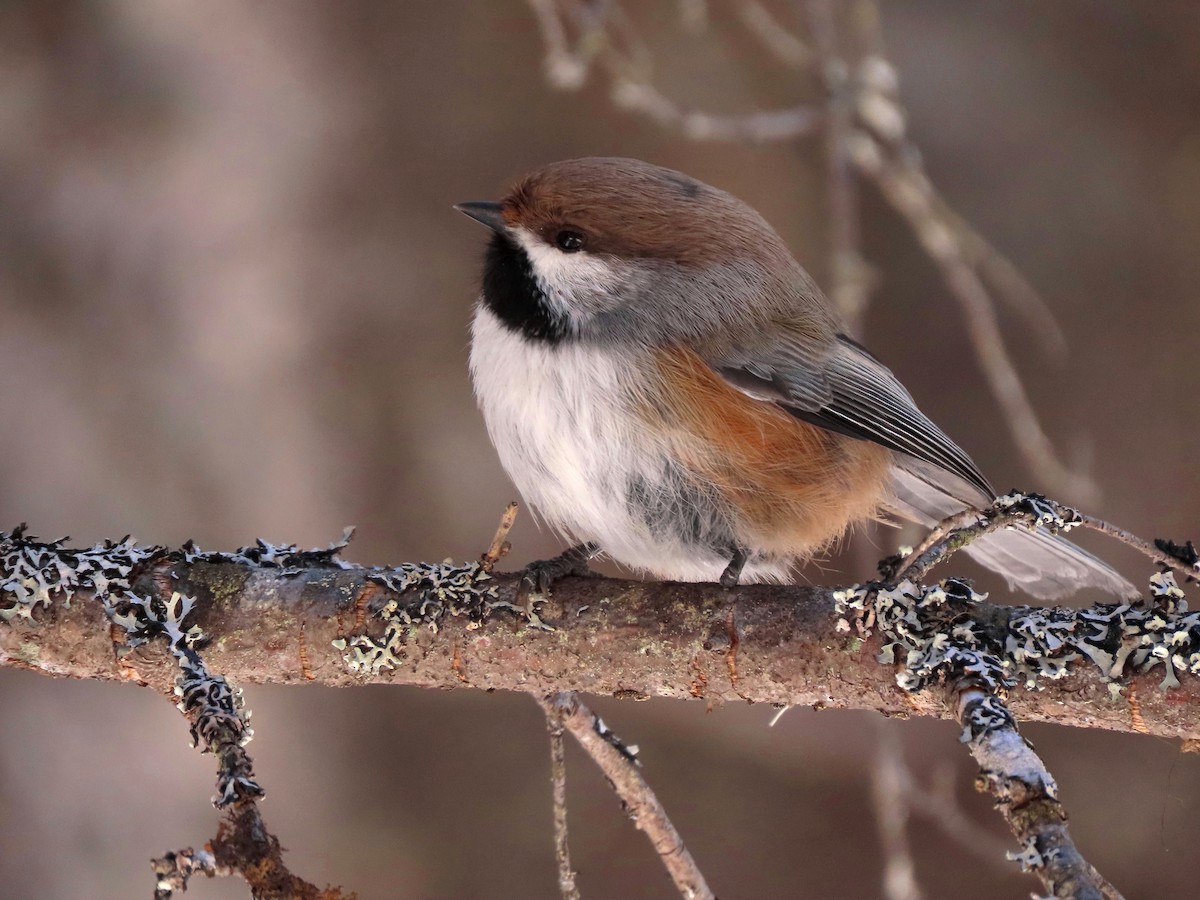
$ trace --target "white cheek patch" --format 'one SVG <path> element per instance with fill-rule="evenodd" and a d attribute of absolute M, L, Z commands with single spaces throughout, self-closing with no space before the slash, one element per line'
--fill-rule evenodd
<path fill-rule="evenodd" d="M 515 228 L 511 233 L 529 257 L 538 285 L 557 308 L 568 314 L 585 315 L 611 308 L 615 291 L 623 280 L 622 275 L 611 262 L 583 251 L 564 253 L 525 228 Z"/>

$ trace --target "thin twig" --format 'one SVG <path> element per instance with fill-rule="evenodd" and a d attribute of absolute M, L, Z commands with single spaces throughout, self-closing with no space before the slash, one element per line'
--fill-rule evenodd
<path fill-rule="evenodd" d="M 862 175 L 874 183 L 888 203 L 905 220 L 924 249 L 938 267 L 944 281 L 963 311 L 969 336 L 988 383 L 1004 413 L 1012 435 L 1025 462 L 1048 489 L 1089 505 L 1099 500 L 1099 488 L 1092 479 L 1072 471 L 1060 461 L 1040 423 L 1007 350 L 999 327 L 993 298 L 982 278 L 985 271 L 998 281 L 1006 298 L 1040 325 L 1049 316 L 1037 296 L 1009 263 L 971 230 L 938 193 L 920 167 L 920 153 L 906 136 L 907 114 L 898 100 L 894 71 L 890 66 L 885 91 L 864 78 L 860 82 L 859 114 L 867 127 L 854 134 L 848 145 L 852 161 Z M 863 44 L 873 47 L 873 54 L 885 60 L 877 1 L 859 0 L 860 14 L 853 18 Z"/>
<path fill-rule="evenodd" d="M 519 507 L 517 501 L 512 501 L 505 508 L 492 541 L 487 551 L 481 556 L 481 565 L 484 571 L 490 573 L 498 562 L 511 550 L 511 544 L 507 541 L 507 537 L 516 520 Z"/>
<path fill-rule="evenodd" d="M 558 89 L 577 90 L 583 86 L 593 63 L 598 63 L 608 75 L 611 100 L 616 107 L 645 117 L 662 127 L 678 131 L 691 140 L 761 143 L 795 139 L 815 132 L 823 117 L 822 111 L 808 104 L 743 114 L 722 114 L 682 108 L 658 89 L 651 81 L 651 54 L 620 5 L 614 1 L 597 6 L 564 0 L 528 0 L 546 47 L 545 66 L 549 82 Z M 579 34 L 573 49 L 565 26 L 568 20 Z"/>
<path fill-rule="evenodd" d="M 854 114 L 855 90 L 851 83 L 849 66 L 839 47 L 837 18 L 832 0 L 808 0 L 808 11 L 821 77 L 825 86 L 827 113 L 824 119 L 825 154 L 830 250 L 830 297 L 845 319 L 849 335 L 861 338 L 871 279 L 860 249 L 857 184 L 848 154 Z"/>
<path fill-rule="evenodd" d="M 935 213 L 934 190 L 911 157 L 892 157 L 877 143 L 865 138 L 856 143 L 853 158 L 860 171 L 874 183 L 891 206 L 906 221 L 928 255 L 936 263 L 948 288 L 963 310 L 968 334 L 994 396 L 1000 404 L 1013 437 L 1027 465 L 1045 484 L 1084 503 L 1095 503 L 1100 491 L 1091 479 L 1070 470 L 1060 461 L 1033 408 L 1023 384 L 1006 349 L 990 294 L 963 252 L 953 230 Z"/>
<path fill-rule="evenodd" d="M 1129 546 L 1163 566 L 1170 568 L 1191 580 L 1200 579 L 1200 569 L 1188 565 L 1176 557 L 1164 552 L 1152 544 L 1139 537 L 1104 520 L 1081 513 L 1080 518 L 1083 526 L 1109 536 Z"/>
<path fill-rule="evenodd" d="M 974 510 L 956 514 L 942 521 L 934 529 L 940 536 L 931 543 L 923 543 L 919 553 L 915 551 L 903 561 L 892 581 L 898 582 L 902 577 L 919 583 L 933 567 L 949 559 L 952 555 L 985 535 L 1011 526 L 1026 527 L 1034 520 L 1027 510 L 1016 506 L 1005 509 L 992 508 L 977 514 Z M 958 524 L 965 519 L 967 524 Z"/>
<path fill-rule="evenodd" d="M 540 30 L 545 48 L 544 70 L 550 83 L 559 89 L 574 90 L 582 87 L 586 80 L 589 62 L 570 50 L 563 23 L 555 6 L 554 0 L 527 0 Z"/>
<path fill-rule="evenodd" d="M 657 797 L 638 771 L 634 762 L 635 749 L 622 745 L 600 719 L 572 692 L 561 692 L 546 698 L 537 698 L 548 716 L 557 717 L 602 771 L 620 798 L 625 811 L 638 829 L 644 832 L 659 856 L 682 897 L 692 900 L 716 900 L 703 876 Z"/>
<path fill-rule="evenodd" d="M 736 14 L 742 24 L 781 64 L 796 69 L 805 69 L 814 62 L 814 53 L 807 43 L 786 29 L 764 5 L 756 0 L 741 0 L 736 7 Z"/>
<path fill-rule="evenodd" d="M 982 514 L 974 508 L 969 508 L 950 516 L 937 523 L 926 535 L 906 556 L 894 572 L 894 580 L 898 581 L 905 577 L 911 577 L 909 571 L 912 564 L 953 532 L 960 530 L 978 521 Z"/>
<path fill-rule="evenodd" d="M 1011 526 L 1028 527 L 1035 519 L 1021 503 L 1006 507 L 995 507 L 982 511 L 968 509 L 943 519 L 929 533 L 899 564 L 889 580 L 896 583 L 905 578 L 919 582 L 931 568 L 947 560 L 956 552 L 986 534 Z M 1164 567 L 1172 570 L 1191 580 L 1200 580 L 1200 571 L 1134 534 L 1096 517 L 1081 513 L 1047 498 L 1037 497 L 1037 502 L 1045 503 L 1073 526 L 1084 527 L 1104 534 L 1129 546 Z"/>
<path fill-rule="evenodd" d="M 884 855 L 883 893 L 886 900 L 921 900 L 923 894 L 916 880 L 915 869 L 907 834 L 907 827 L 910 809 L 909 794 L 904 788 L 908 780 L 901 747 L 893 732 L 885 723 L 877 729 L 879 742 L 872 774 L 872 798 L 879 835 Z"/>
<path fill-rule="evenodd" d="M 1064 357 L 1069 351 L 1066 335 L 1045 300 L 1012 262 L 981 235 L 939 195 L 935 194 L 934 199 L 938 214 L 953 228 L 969 262 L 995 290 L 996 295 L 1025 320 L 1028 330 L 1042 347 L 1043 352 L 1053 357 Z"/>
<path fill-rule="evenodd" d="M 571 865 L 568 835 L 565 756 L 563 739 L 564 727 L 560 717 L 545 706 L 550 740 L 555 854 L 558 871 L 558 883 L 563 900 L 580 900 L 580 894 L 576 885 L 576 873 Z"/>
<path fill-rule="evenodd" d="M 911 772 L 905 771 L 903 786 L 912 811 L 933 823 L 949 838 L 1004 874 L 1013 874 L 1005 856 L 1011 845 L 995 836 L 965 814 L 955 795 L 955 774 L 953 766 L 945 765 L 933 777 L 928 785 L 919 785 L 913 781 Z"/>

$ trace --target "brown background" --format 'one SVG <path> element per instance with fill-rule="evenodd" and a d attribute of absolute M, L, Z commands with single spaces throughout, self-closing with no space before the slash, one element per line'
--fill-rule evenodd
<path fill-rule="evenodd" d="M 42 536 L 119 537 L 229 549 L 257 537 L 322 546 L 352 522 L 360 527 L 350 558 L 370 563 L 478 555 L 512 491 L 490 448 L 466 378 L 466 330 L 484 235 L 449 205 L 494 196 L 522 170 L 569 155 L 628 154 L 679 168 L 735 192 L 759 208 L 824 282 L 825 239 L 816 142 L 758 148 L 692 144 L 611 108 L 598 86 L 573 95 L 550 92 L 541 76 L 542 47 L 521 2 L 285 3 L 185 2 L 9 3 L 0 16 L 0 528 L 25 520 Z M 1143 534 L 1200 537 L 1196 342 L 1200 313 L 1200 5 L 1188 2 L 942 2 L 886 5 L 885 31 L 928 170 L 953 204 L 1012 258 L 1048 298 L 1072 344 L 1069 360 L 1044 359 L 1016 321 L 1005 326 L 1038 408 L 1065 456 L 1104 485 L 1097 512 Z M 547 751 L 540 716 L 527 698 L 466 692 L 252 688 L 256 762 L 268 795 L 264 810 L 303 876 L 356 888 L 363 898 L 553 898 Z M 880 858 L 866 777 L 881 728 L 899 736 L 920 779 L 951 766 L 966 814 L 999 836 L 1003 825 L 971 788 L 973 771 L 950 723 L 882 723 L 874 715 L 792 711 L 770 730 L 768 709 L 595 701 L 617 732 L 641 746 L 647 773 L 722 898 L 880 896 Z M 0 894 L 13 899 L 149 896 L 148 857 L 211 835 L 214 762 L 190 750 L 179 714 L 152 693 L 0 670 Z M 1200 759 L 1163 740 L 1031 726 L 1026 730 L 1059 778 L 1081 849 L 1131 897 L 1194 897 Z M 865 247 L 883 276 L 865 338 L 1000 486 L 1031 485 L 965 346 L 960 316 L 908 233 L 867 191 Z M 728 112 L 797 102 L 810 86 L 772 67 L 714 1 L 710 31 L 685 35 L 667 2 L 638 17 L 656 52 L 658 84 L 683 103 Z M 569 748 L 574 849 L 586 898 L 673 896 L 656 860 L 591 767 Z M 912 829 L 920 878 L 930 897 L 1020 898 L 1036 887 L 1003 863 L 982 861 L 922 819 Z M 515 531 L 514 565 L 557 549 L 526 517 Z M 197 882 L 194 897 L 244 897 L 238 882 Z M 1117 549 L 1112 558 L 1139 579 L 1148 569 Z M 830 583 L 855 576 L 830 570 L 813 577 Z"/>

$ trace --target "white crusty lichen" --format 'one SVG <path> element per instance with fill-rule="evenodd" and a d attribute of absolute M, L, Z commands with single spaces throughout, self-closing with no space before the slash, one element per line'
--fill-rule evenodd
<path fill-rule="evenodd" d="M 907 579 L 896 586 L 874 584 L 858 585 L 834 593 L 838 631 L 879 632 L 886 641 L 879 661 L 902 664 L 896 682 L 906 690 L 916 691 L 937 679 L 957 672 L 995 690 L 1018 683 L 1037 690 L 1043 682 L 1064 677 L 1072 664 L 1088 658 L 1119 691 L 1119 680 L 1163 666 L 1162 688 L 1179 687 L 1179 674 L 1200 675 L 1200 612 L 1188 612 L 1186 599 L 1170 571 L 1152 575 L 1147 601 L 1095 605 L 1086 609 L 1013 607 L 1006 622 L 984 625 L 971 617 L 972 607 L 984 599 L 964 580 L 951 578 L 933 586 L 921 586 Z"/>
<path fill-rule="evenodd" d="M 156 598 L 139 596 L 130 591 L 125 591 L 119 599 L 105 598 L 104 606 L 110 620 L 125 631 L 125 649 L 131 649 L 159 636 L 164 636 L 176 657 L 185 650 L 194 649 L 201 641 L 202 635 L 198 625 L 184 627 L 184 621 L 194 606 L 194 599 L 174 591 L 168 602 Z"/>
<path fill-rule="evenodd" d="M 367 579 L 390 590 L 391 596 L 371 612 L 386 623 L 381 639 L 365 634 L 334 640 L 333 645 L 341 651 L 349 669 L 355 673 L 376 674 L 382 670 L 396 668 L 404 658 L 404 647 L 411 632 L 418 627 L 426 627 L 436 632 L 445 616 L 466 617 L 471 625 L 482 623 L 492 611 L 502 608 L 525 614 L 525 610 L 498 598 L 496 585 L 486 583 L 492 578 L 480 562 L 460 565 L 447 561 L 439 564 L 407 563 L 398 567 L 372 570 Z"/>
<path fill-rule="evenodd" d="M 265 792 L 254 779 L 250 759 L 243 749 L 254 735 L 250 725 L 250 712 L 244 705 L 240 689 L 232 686 L 225 677 L 211 672 L 197 650 L 204 642 L 203 634 L 197 625 L 185 626 L 184 621 L 194 606 L 194 599 L 174 591 L 169 602 L 129 594 L 109 611 L 110 619 L 125 630 L 127 647 L 134 647 L 156 636 L 165 636 L 179 668 L 174 691 L 178 698 L 177 707 L 189 720 L 192 745 L 218 757 L 217 795 L 212 798 L 213 805 L 223 809 L 236 802 L 261 798 Z"/>
<path fill-rule="evenodd" d="M 198 626 L 185 623 L 195 604 L 195 599 L 174 591 L 168 600 L 137 594 L 132 586 L 138 566 L 169 556 L 164 547 L 138 547 L 128 536 L 117 542 L 107 541 L 82 550 L 64 548 L 65 538 L 43 543 L 19 527 L 8 533 L 0 532 L 0 618 L 10 623 L 19 618 L 36 623 L 35 612 L 57 600 L 68 607 L 79 590 L 90 590 L 112 623 L 123 631 L 122 653 L 162 636 L 181 669 L 176 679 L 177 705 L 190 721 L 192 742 L 220 758 L 215 805 L 222 808 L 237 801 L 262 797 L 263 791 L 253 778 L 250 760 L 242 749 L 253 733 L 240 694 L 223 676 L 211 674 L 198 652 L 205 640 Z M 260 542 L 257 548 L 265 560 L 255 564 L 243 547 L 240 562 L 271 567 L 284 552 Z M 184 558 L 212 560 L 222 555 L 203 554 L 189 546 Z M 318 554 L 334 554 L 342 545 L 333 545 L 329 551 L 309 551 Z M 294 548 L 283 548 L 294 555 Z"/>
<path fill-rule="evenodd" d="M 1035 872 L 1045 867 L 1045 861 L 1042 855 L 1038 850 L 1036 844 L 1036 838 L 1028 838 L 1020 851 L 1007 851 L 1006 855 L 1009 861 L 1017 862 L 1023 872 Z"/>
<path fill-rule="evenodd" d="M 263 798 L 265 792 L 253 776 L 252 763 L 244 748 L 254 735 L 250 723 L 250 710 L 245 707 L 241 690 L 230 685 L 226 678 L 210 673 L 200 656 L 190 651 L 178 658 L 181 672 L 174 691 L 180 699 L 176 706 L 189 718 L 192 744 L 217 756 L 219 761 L 216 795 L 211 800 L 219 810 L 238 802 Z"/>
<path fill-rule="evenodd" d="M 257 538 L 253 546 L 240 547 L 235 552 L 203 551 L 190 540 L 182 546 L 182 557 L 185 562 L 233 563 L 268 569 L 278 569 L 281 577 L 290 578 L 302 574 L 308 567 L 321 566 L 343 569 L 359 568 L 338 558 L 338 554 L 347 547 L 354 534 L 354 527 L 346 527 L 340 540 L 332 542 L 325 548 L 316 548 L 302 551 L 294 544 L 275 545 Z"/>
<path fill-rule="evenodd" d="M 596 734 L 612 747 L 631 764 L 638 767 L 642 765 L 639 755 L 640 749 L 637 744 L 626 744 L 604 721 L 599 715 L 593 715 L 592 727 Z"/>
<path fill-rule="evenodd" d="M 1013 491 L 996 499 L 993 503 L 994 509 L 1002 511 L 1017 509 L 1030 514 L 1029 528 L 1042 527 L 1054 532 L 1067 532 L 1083 523 L 1082 516 L 1074 509 L 1062 506 L 1040 494 Z"/>
<path fill-rule="evenodd" d="M 879 662 L 903 664 L 896 676 L 897 685 L 913 693 L 952 671 L 973 675 L 977 682 L 999 690 L 1008 682 L 1001 662 L 988 653 L 978 626 L 962 614 L 986 597 L 973 591 L 969 582 L 952 578 L 927 588 L 907 579 L 892 587 L 878 585 L 856 586 L 833 593 L 839 617 L 838 630 L 849 631 L 852 618 L 860 632 L 877 631 L 886 639 L 879 656 Z"/>
<path fill-rule="evenodd" d="M 106 604 L 123 599 L 130 591 L 130 577 L 138 565 L 165 553 L 161 547 L 139 547 L 127 536 L 118 542 L 106 541 L 87 549 L 70 549 L 62 547 L 67 537 L 44 543 L 28 533 L 23 523 L 9 532 L 0 532 L 0 619 L 9 622 L 20 619 L 32 622 L 37 608 L 48 608 L 55 599 L 69 607 L 76 593 L 81 590 L 94 591 L 96 598 Z"/>

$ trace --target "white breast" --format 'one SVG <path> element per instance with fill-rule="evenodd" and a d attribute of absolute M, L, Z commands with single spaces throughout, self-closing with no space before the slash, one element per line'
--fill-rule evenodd
<path fill-rule="evenodd" d="M 631 513 L 630 484 L 637 484 L 670 499 L 679 485 L 664 479 L 665 462 L 672 449 L 650 435 L 633 409 L 639 372 L 636 359 L 621 360 L 606 352 L 573 342 L 553 344 L 526 339 L 502 325 L 493 313 L 480 303 L 473 319 L 470 365 L 476 396 L 501 462 L 521 494 L 547 524 L 576 541 L 595 541 L 611 557 L 627 567 L 666 579 L 685 581 L 716 581 L 730 557 L 685 537 L 687 529 L 650 528 L 635 503 Z M 762 559 L 749 562 L 743 580 L 782 580 L 787 574 L 786 562 Z M 688 508 L 683 496 L 668 505 L 682 512 Z"/>
<path fill-rule="evenodd" d="M 619 364 L 610 354 L 572 342 L 553 344 L 527 340 L 503 326 L 487 308 L 479 305 L 474 316 L 470 362 L 475 391 L 491 437 L 503 465 L 520 492 L 550 526 L 578 541 L 597 541 L 605 553 L 628 567 L 679 580 L 715 580 L 725 562 L 668 534 L 652 534 L 642 518 L 631 514 L 628 499 L 629 483 L 638 477 L 651 484 L 661 479 L 663 454 L 640 427 L 629 407 L 634 393 L 631 383 L 632 366 Z"/>

